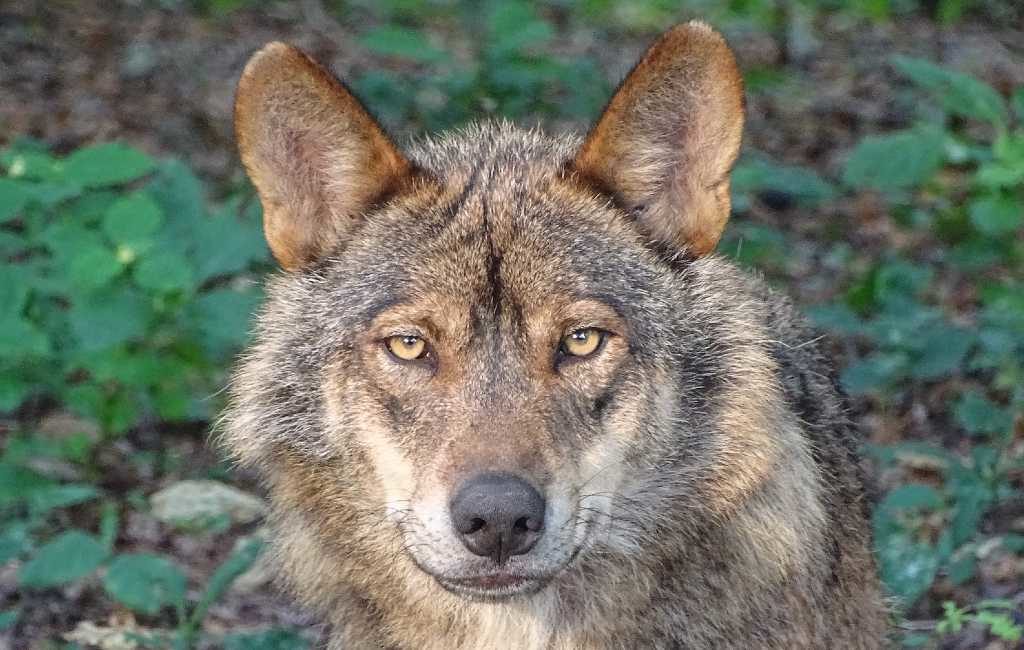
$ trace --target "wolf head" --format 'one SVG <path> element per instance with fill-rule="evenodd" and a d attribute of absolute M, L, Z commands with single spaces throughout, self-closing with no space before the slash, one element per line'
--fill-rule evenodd
<path fill-rule="evenodd" d="M 492 600 L 537 593 L 588 553 L 644 554 L 677 518 L 719 517 L 746 497 L 776 453 L 760 435 L 773 411 L 754 403 L 773 391 L 761 367 L 757 315 L 743 314 L 742 286 L 705 280 L 721 265 L 711 255 L 729 215 L 729 172 L 738 152 L 743 121 L 741 77 L 724 39 L 701 23 L 676 26 L 653 45 L 621 85 L 586 139 L 552 138 L 502 123 L 474 126 L 400 150 L 346 88 L 299 50 L 272 43 L 253 57 L 240 80 L 235 122 L 242 158 L 263 205 L 266 239 L 284 271 L 271 280 L 252 346 L 235 378 L 224 440 L 237 457 L 262 469 L 301 579 L 323 585 L 344 582 L 358 593 L 390 579 L 395 584 L 433 582 L 462 597 Z"/>

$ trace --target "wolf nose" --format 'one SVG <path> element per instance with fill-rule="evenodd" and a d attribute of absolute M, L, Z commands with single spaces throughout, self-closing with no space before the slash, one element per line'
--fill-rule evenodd
<path fill-rule="evenodd" d="M 520 478 L 507 473 L 482 473 L 467 479 L 458 490 L 450 505 L 451 514 L 455 528 L 466 547 L 474 554 L 489 557 L 499 564 L 503 564 L 512 556 L 527 553 L 541 536 L 544 522 L 545 500 L 530 484 Z"/>

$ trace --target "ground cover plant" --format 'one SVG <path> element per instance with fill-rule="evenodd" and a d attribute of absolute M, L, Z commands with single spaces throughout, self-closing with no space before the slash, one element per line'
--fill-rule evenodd
<path fill-rule="evenodd" d="M 260 231 L 259 208 L 238 170 L 230 138 L 230 95 L 247 53 L 269 39 L 292 40 L 336 65 L 399 136 L 457 126 L 472 118 L 501 115 L 554 130 L 587 124 L 644 43 L 667 24 L 700 15 L 731 36 L 746 74 L 750 119 L 744 152 L 734 176 L 734 219 L 719 250 L 760 272 L 794 296 L 832 342 L 877 485 L 874 531 L 880 571 L 892 595 L 900 642 L 910 648 L 1015 648 L 1024 636 L 1024 86 L 1024 37 L 1019 6 L 987 0 L 814 1 L 632 2 L 284 2 L 154 0 L 150 2 L 35 7 L 31 2 L 0 9 L 0 86 L 12 89 L 0 115 L 0 400 L 0 643 L 20 647 L 316 648 L 321 632 L 269 585 L 262 549 L 260 488 L 219 460 L 207 441 L 231 359 L 243 343 L 269 259 Z"/>

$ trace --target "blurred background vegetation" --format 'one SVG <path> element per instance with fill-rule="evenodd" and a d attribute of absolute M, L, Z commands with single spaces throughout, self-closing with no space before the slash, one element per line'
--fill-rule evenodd
<path fill-rule="evenodd" d="M 722 30 L 736 49 L 747 81 L 749 117 L 743 156 L 734 176 L 734 217 L 720 250 L 793 294 L 832 341 L 878 483 L 873 527 L 881 574 L 893 597 L 905 647 L 1017 649 L 1024 631 L 1024 34 L 1024 6 L 1013 0 L 584 0 L 506 1 L 415 0 L 161 0 L 33 2 L 10 0 L 0 5 L 0 514 L 0 648 L 148 647 L 315 648 L 322 631 L 273 591 L 260 555 L 262 505 L 251 477 L 232 472 L 204 442 L 223 400 L 226 369 L 241 346 L 270 261 L 259 231 L 259 209 L 236 161 L 229 120 L 234 84 L 249 53 L 269 40 L 290 40 L 337 70 L 400 139 L 496 115 L 555 131 L 585 128 L 652 37 L 675 22 L 702 17 Z"/>

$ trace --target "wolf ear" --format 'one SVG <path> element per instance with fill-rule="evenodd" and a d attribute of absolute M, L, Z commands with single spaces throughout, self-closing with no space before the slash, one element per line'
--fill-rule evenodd
<path fill-rule="evenodd" d="M 574 159 L 574 167 L 584 176 L 613 195 L 636 217 L 648 234 L 663 243 L 699 256 L 713 251 L 724 228 L 730 211 L 729 174 L 739 151 L 743 122 L 743 82 L 734 58 L 723 37 L 701 22 L 693 22 L 674 27 L 653 44 L 620 86 Z"/>
<path fill-rule="evenodd" d="M 234 121 L 241 158 L 263 204 L 265 237 L 276 259 L 286 270 L 295 270 L 327 253 L 333 245 L 344 239 L 368 207 L 395 188 L 410 172 L 411 166 L 372 117 L 339 81 L 298 49 L 282 43 L 270 43 L 250 59 L 242 75 L 235 100 Z"/>

